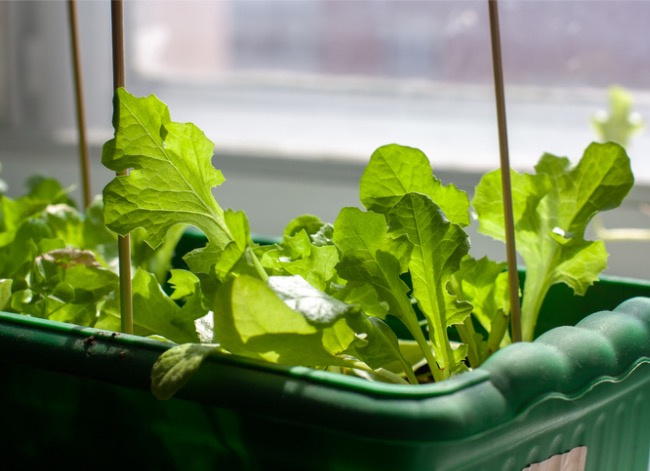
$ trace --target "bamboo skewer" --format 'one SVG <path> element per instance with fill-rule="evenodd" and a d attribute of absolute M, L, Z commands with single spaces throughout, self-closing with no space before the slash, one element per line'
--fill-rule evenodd
<path fill-rule="evenodd" d="M 121 326 L 122 332 L 127 333 L 133 333 L 133 313 L 132 302 L 130 236 L 118 236 L 120 290 Z M 112 37 L 113 63 L 113 82 L 115 90 L 125 86 L 124 55 L 124 25 L 123 4 L 123 0 L 111 0 Z M 128 170 L 123 172 L 118 173 L 118 177 L 128 175 Z"/>
<path fill-rule="evenodd" d="M 90 176 L 89 153 L 86 129 L 86 117 L 84 103 L 84 98 L 83 77 L 81 67 L 81 61 L 79 43 L 79 36 L 76 0 L 68 0 L 69 25 L 71 40 L 71 52 L 73 64 L 73 71 L 75 90 L 75 97 L 77 120 L 79 152 L 82 187 L 82 194 L 83 208 L 86 209 L 91 203 L 92 194 Z"/>
<path fill-rule="evenodd" d="M 509 290 L 511 309 L 511 318 L 512 340 L 516 342 L 522 341 L 520 303 L 519 298 L 519 283 L 517 265 L 514 228 L 514 223 L 508 142 L 502 58 L 498 14 L 498 5 L 497 0 L 488 0 L 493 66 L 498 128 L 504 213 Z"/>

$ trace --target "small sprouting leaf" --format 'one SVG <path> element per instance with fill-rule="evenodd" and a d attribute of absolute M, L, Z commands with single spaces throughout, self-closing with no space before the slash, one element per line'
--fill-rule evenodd
<path fill-rule="evenodd" d="M 178 300 L 194 294 L 196 290 L 196 284 L 200 282 L 199 278 L 193 273 L 187 270 L 177 269 L 172 269 L 169 283 L 174 290 L 170 297 L 172 300 Z"/>
<path fill-rule="evenodd" d="M 182 302 L 181 306 L 181 310 L 177 317 L 195 320 L 197 320 L 203 317 L 208 313 L 208 309 L 205 305 L 201 289 L 201 282 L 198 276 L 189 271 L 180 269 L 172 269 L 169 283 L 174 290 L 170 298 L 178 302 Z"/>
<path fill-rule="evenodd" d="M 334 229 L 332 224 L 327 223 L 327 224 L 322 225 L 318 232 L 310 235 L 313 244 L 318 247 L 325 246 L 333 245 L 333 235 Z"/>
<path fill-rule="evenodd" d="M 337 280 L 336 266 L 339 260 L 339 252 L 328 239 L 331 235 L 331 225 L 325 225 L 317 218 L 313 216 L 302 216 L 292 221 L 285 230 L 283 240 L 263 253 L 261 263 L 272 275 L 300 275 L 310 284 L 325 292 L 330 292 L 330 283 Z M 308 231 L 313 232 L 312 236 Z"/>
<path fill-rule="evenodd" d="M 284 237 L 292 237 L 302 231 L 311 236 L 312 235 L 318 233 L 324 224 L 322 220 L 316 216 L 312 215 L 302 215 L 290 221 L 285 228 L 283 234 Z"/>
<path fill-rule="evenodd" d="M 337 276 L 336 266 L 339 261 L 339 254 L 336 247 L 329 245 L 327 246 L 313 246 L 309 255 L 287 263 L 282 264 L 285 271 L 289 274 L 302 276 L 308 283 L 323 291 L 327 291 L 331 280 Z"/>
<path fill-rule="evenodd" d="M 633 101 L 632 96 L 626 89 L 618 86 L 611 86 L 609 89 L 609 109 L 607 112 L 603 111 L 596 114 L 592 117 L 592 125 L 603 142 L 613 141 L 626 148 L 632 135 L 640 131 L 644 128 L 643 120 L 638 113 L 632 112 L 632 105 Z"/>

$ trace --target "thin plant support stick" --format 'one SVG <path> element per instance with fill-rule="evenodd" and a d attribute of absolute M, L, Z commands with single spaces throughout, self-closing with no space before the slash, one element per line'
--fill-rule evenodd
<path fill-rule="evenodd" d="M 506 241 L 506 247 L 511 315 L 512 341 L 518 342 L 522 340 L 520 304 L 519 299 L 519 283 L 517 265 L 514 228 L 514 224 L 508 143 L 502 58 L 498 14 L 498 5 L 497 0 L 488 0 L 495 90 L 499 140 L 500 158 Z"/>
<path fill-rule="evenodd" d="M 127 333 L 133 333 L 133 319 L 131 273 L 131 264 L 130 235 L 118 237 L 120 288 L 121 328 L 122 332 Z M 123 0 L 111 0 L 112 39 L 113 59 L 113 81 L 115 90 L 125 86 L 124 57 L 124 31 Z M 128 175 L 128 169 L 127 171 L 118 173 L 118 176 L 124 176 Z"/>
<path fill-rule="evenodd" d="M 76 0 L 68 0 L 69 25 L 71 40 L 71 49 L 74 81 L 75 87 L 75 98 L 77 119 L 79 152 L 82 186 L 82 198 L 84 210 L 90 205 L 92 196 L 90 175 L 89 154 L 86 129 L 86 120 L 84 102 L 84 93 L 79 42 L 79 36 Z"/>

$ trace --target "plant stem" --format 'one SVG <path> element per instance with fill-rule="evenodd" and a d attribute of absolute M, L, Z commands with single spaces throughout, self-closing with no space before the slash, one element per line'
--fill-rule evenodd
<path fill-rule="evenodd" d="M 522 337 L 523 341 L 533 341 L 538 317 L 542 304 L 552 283 L 548 279 L 548 269 L 542 266 L 538 272 L 537 267 L 536 270 L 527 273 L 524 290 L 525 295 L 523 299 L 522 308 Z M 540 277 L 537 273 L 542 273 L 545 275 Z"/>
<path fill-rule="evenodd" d="M 261 280 L 266 282 L 269 277 L 261 263 L 254 252 L 250 246 L 246 248 L 246 253 L 249 259 L 253 264 Z"/>
<path fill-rule="evenodd" d="M 482 362 L 486 360 L 489 356 L 503 346 L 511 343 L 510 338 L 506 336 L 508 325 L 508 316 L 501 311 L 498 311 L 491 323 L 491 329 L 487 341 L 487 351 L 484 358 L 482 358 Z"/>
<path fill-rule="evenodd" d="M 429 316 L 425 314 L 429 323 L 429 334 L 430 338 L 433 336 L 431 340 L 434 346 L 438 346 L 436 353 L 439 353 L 444 367 L 441 371 L 445 380 L 451 376 L 454 358 L 449 339 L 446 322 L 446 309 L 444 297 L 443 293 L 437 292 L 436 295 L 435 304 L 431 303 L 438 312 Z"/>
<path fill-rule="evenodd" d="M 419 384 L 419 382 L 413 370 L 412 365 L 411 365 L 404 360 L 401 354 L 398 357 L 403 370 L 409 382 L 410 383 L 415 385 Z"/>
<path fill-rule="evenodd" d="M 417 321 L 417 317 L 412 307 L 409 302 L 408 309 L 402 306 L 402 314 L 400 318 L 420 347 L 427 362 L 435 381 L 438 382 L 446 379 L 443 371 L 439 367 L 432 350 L 431 346 L 423 334 L 419 324 Z"/>
<path fill-rule="evenodd" d="M 463 323 L 456 326 L 458 332 L 461 338 L 461 341 L 468 346 L 468 360 L 471 368 L 477 368 L 481 364 L 483 360 L 481 357 L 476 340 L 476 334 L 471 317 L 467 317 Z"/>
<path fill-rule="evenodd" d="M 398 375 L 388 370 L 381 368 L 375 370 L 371 368 L 366 364 L 362 362 L 358 361 L 350 361 L 349 364 L 350 368 L 359 370 L 367 372 L 375 375 L 382 378 L 386 379 L 392 383 L 401 384 L 409 384 L 408 382 Z"/>
<path fill-rule="evenodd" d="M 468 360 L 471 368 L 477 368 L 484 360 L 481 356 L 479 346 L 476 340 L 476 334 L 471 314 L 462 322 L 464 323 L 456 326 L 462 342 L 468 345 Z M 458 300 L 463 301 L 464 300 L 463 292 L 461 284 L 456 276 L 452 276 L 450 282 L 452 290 Z"/>

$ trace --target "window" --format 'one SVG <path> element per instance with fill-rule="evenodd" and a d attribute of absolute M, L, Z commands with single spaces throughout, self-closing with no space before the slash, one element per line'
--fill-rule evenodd
<path fill-rule="evenodd" d="M 493 167 L 497 161 L 488 18 L 485 1 L 275 1 L 249 1 L 136 3 L 132 5 L 133 68 L 143 90 L 156 88 L 180 109 L 188 108 L 187 117 L 201 121 L 223 147 L 248 153 L 365 160 L 378 144 L 395 141 L 420 147 L 441 166 L 468 169 Z M 544 150 L 576 156 L 596 137 L 590 126 L 591 115 L 607 105 L 607 88 L 615 83 L 634 90 L 636 109 L 648 110 L 647 79 L 650 75 L 644 44 L 650 43 L 650 32 L 643 26 L 650 17 L 650 6 L 644 2 L 585 2 L 501 1 L 501 13 L 511 146 L 515 165 L 530 167 Z M 639 135 L 632 150 L 649 149 L 650 140 Z M 639 178 L 650 178 L 650 170 L 635 158 Z"/>
<path fill-rule="evenodd" d="M 170 106 L 174 120 L 196 122 L 216 144 L 216 163 L 229 180 L 215 192 L 224 206 L 246 209 L 256 232 L 277 234 L 291 217 L 308 211 L 332 221 L 340 207 L 358 204 L 357 182 L 365 162 L 376 147 L 391 141 L 420 148 L 428 155 L 441 178 L 471 191 L 478 174 L 499 164 L 486 1 L 394 1 L 266 0 L 171 1 L 130 1 L 125 4 L 128 89 L 139 95 L 155 93 Z M 590 122 L 594 113 L 607 107 L 609 85 L 617 84 L 631 90 L 636 112 L 650 120 L 649 1 L 499 1 L 504 52 L 509 139 L 513 167 L 528 170 L 545 151 L 577 158 L 596 136 Z M 18 192 L 21 180 L 38 169 L 70 182 L 76 180 L 74 115 L 66 9 L 64 1 L 0 2 L 0 160 L 4 163 L 2 174 Z M 99 164 L 99 146 L 110 137 L 111 93 L 110 10 L 107 2 L 78 2 L 89 126 L 95 162 L 94 187 L 97 192 L 111 176 Z M 650 131 L 633 136 L 629 150 L 639 186 L 631 196 L 628 209 L 607 217 L 612 225 L 650 226 L 650 218 L 638 209 L 650 201 Z M 612 259 L 622 260 L 620 273 L 644 275 L 635 247 L 626 248 L 628 255 L 613 254 Z M 500 244 L 484 249 L 503 259 Z"/>

